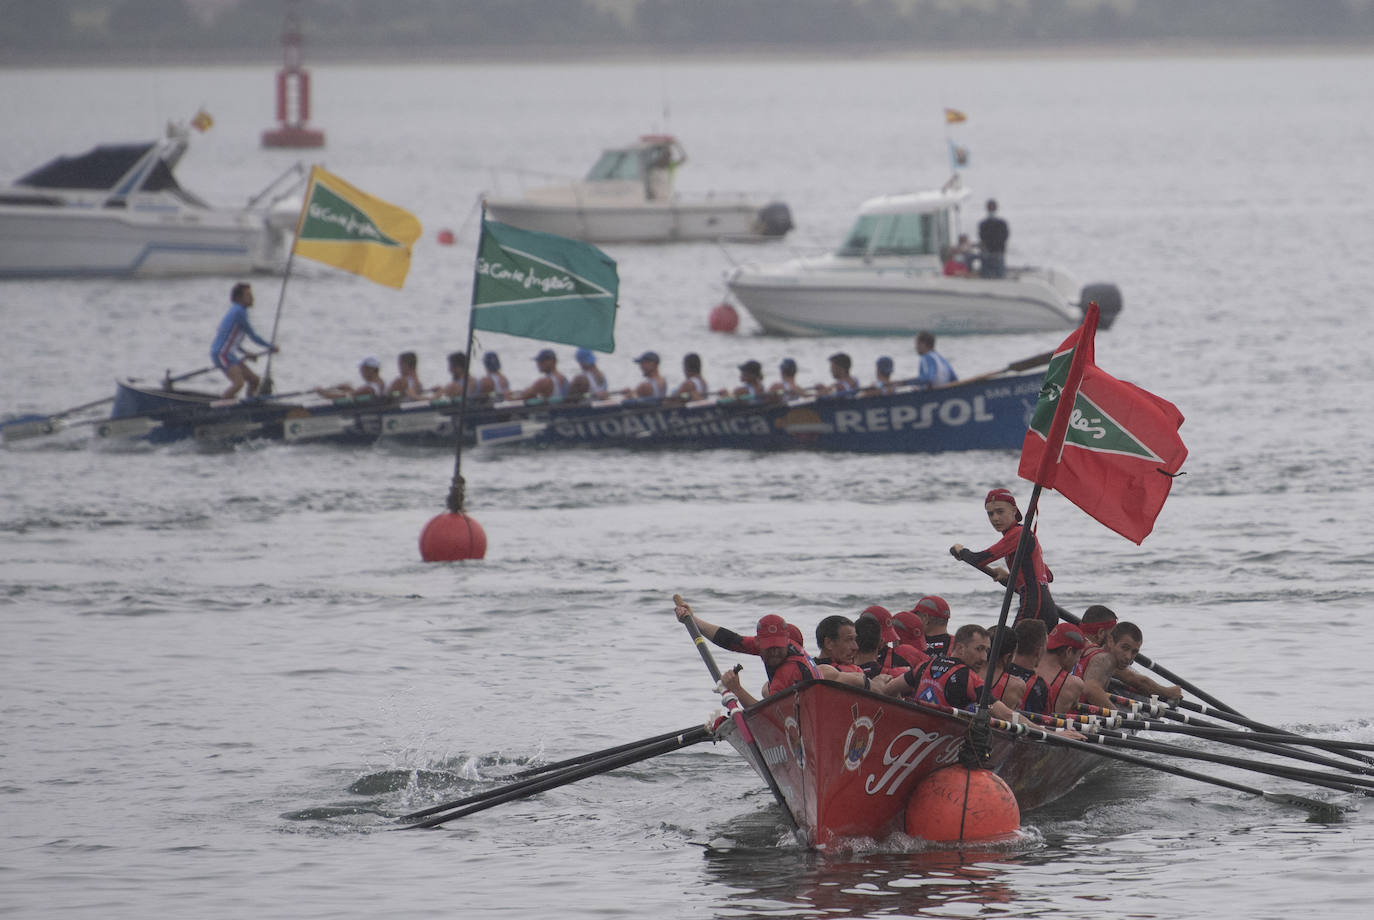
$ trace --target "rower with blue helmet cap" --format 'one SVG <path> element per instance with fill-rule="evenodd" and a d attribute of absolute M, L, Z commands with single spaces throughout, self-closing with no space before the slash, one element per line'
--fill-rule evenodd
<path fill-rule="evenodd" d="M 630 395 L 636 398 L 661 398 L 665 396 L 667 391 L 666 383 L 659 371 L 660 356 L 655 352 L 651 350 L 643 352 L 634 362 L 639 364 L 644 378 L 635 386 Z"/>
<path fill-rule="evenodd" d="M 589 348 L 581 347 L 575 352 L 575 358 L 582 371 L 573 377 L 569 385 L 569 396 L 585 395 L 592 399 L 605 399 L 608 394 L 607 376 L 597 367 L 595 354 Z"/>
<path fill-rule="evenodd" d="M 886 356 L 882 356 L 877 359 L 875 366 L 876 379 L 874 384 L 867 391 L 879 394 L 889 394 L 895 392 L 896 385 L 891 378 L 894 368 L 893 358 Z"/>
<path fill-rule="evenodd" d="M 541 375 L 528 387 L 512 398 L 523 400 L 538 398 L 544 399 L 563 398 L 568 395 L 569 383 L 566 377 L 557 370 L 557 357 L 552 349 L 546 348 L 539 351 L 534 358 L 537 368 Z"/>
<path fill-rule="evenodd" d="M 501 364 L 498 354 L 494 351 L 487 351 L 483 357 L 483 364 L 488 373 L 481 379 L 481 391 L 483 395 L 499 401 L 510 397 L 511 388 L 508 380 L 501 370 Z"/>

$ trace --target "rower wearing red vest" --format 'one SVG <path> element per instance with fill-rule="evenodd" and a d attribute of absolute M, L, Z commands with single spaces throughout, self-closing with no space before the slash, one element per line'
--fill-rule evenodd
<path fill-rule="evenodd" d="M 780 615 L 770 614 L 759 619 L 754 638 L 758 653 L 764 664 L 769 679 L 763 690 L 765 698 L 795 685 L 821 678 L 820 670 L 803 651 L 795 648 L 788 633 L 786 621 Z M 736 695 L 745 706 L 755 705 L 758 701 L 743 689 L 738 673 L 732 669 L 722 675 L 721 682 Z"/>
<path fill-rule="evenodd" d="M 855 661 L 870 678 L 883 674 L 890 676 L 907 671 L 912 663 L 895 655 L 890 646 L 897 638 L 889 611 L 879 605 L 872 605 L 865 609 L 855 622 L 857 646 Z"/>
<path fill-rule="evenodd" d="M 990 523 L 1002 535 L 1001 539 L 984 551 L 974 552 L 957 543 L 951 546 L 950 551 L 956 558 L 981 568 L 996 557 L 1002 557 L 1008 569 L 994 568 L 990 570 L 1004 585 L 1009 577 L 1008 571 L 1014 564 L 1017 546 L 1022 534 L 1022 515 L 1011 492 L 1001 488 L 991 490 L 985 498 L 985 509 Z M 1014 584 L 1021 600 L 1015 622 L 1028 618 L 1040 618 L 1050 630 L 1058 621 L 1057 609 L 1047 586 L 1054 578 L 1043 559 L 1038 539 L 1032 533 L 1029 552 L 1016 573 Z"/>
<path fill-rule="evenodd" d="M 1114 627 L 1103 645 L 1103 653 L 1095 657 L 1086 668 L 1083 678 L 1085 700 L 1095 705 L 1110 707 L 1109 684 L 1113 678 L 1119 679 L 1133 690 L 1146 695 L 1175 699 L 1182 699 L 1182 689 L 1174 685 L 1162 685 L 1130 668 L 1143 643 L 1143 634 L 1135 624 L 1123 621 Z"/>
<path fill-rule="evenodd" d="M 862 674 L 864 670 L 854 662 L 858 648 L 855 624 L 847 617 L 838 614 L 825 617 L 816 627 L 816 636 L 820 654 L 817 660 L 817 664 L 831 666 L 841 672 L 857 673 Z"/>
<path fill-rule="evenodd" d="M 947 627 L 950 616 L 949 604 L 943 598 L 936 596 L 927 596 L 922 598 L 913 606 L 912 611 L 922 618 L 924 625 L 924 637 L 927 653 L 932 656 L 946 654 L 949 650 L 950 637 L 947 631 Z"/>
<path fill-rule="evenodd" d="M 1059 624 L 1049 633 L 1046 643 L 1046 650 L 1036 669 L 1036 673 L 1047 684 L 1047 694 L 1045 714 L 1061 715 L 1069 711 L 1080 699 L 1083 688 L 1083 680 L 1073 674 L 1074 667 L 1086 644 L 1082 633 L 1076 625 L 1065 622 Z"/>
<path fill-rule="evenodd" d="M 891 681 L 883 692 L 889 695 L 897 695 L 914 689 L 917 701 L 971 711 L 976 708 L 983 683 L 979 674 L 986 665 L 990 644 L 988 632 L 979 625 L 965 624 L 954 634 L 949 656 L 941 655 Z M 994 717 L 1014 722 L 1017 716 L 1000 701 L 993 700 L 988 709 Z"/>
<path fill-rule="evenodd" d="M 1086 647 L 1075 668 L 1074 675 L 1083 677 L 1088 662 L 1103 651 L 1102 646 L 1105 639 L 1118 622 L 1117 616 L 1111 609 L 1101 605 L 1093 605 L 1086 610 L 1078 625 L 1087 643 Z"/>
<path fill-rule="evenodd" d="M 994 626 L 988 630 L 990 645 L 990 656 L 995 652 L 996 657 L 992 668 L 992 697 L 1001 701 L 1013 710 L 1019 709 L 1026 687 L 1024 680 L 1008 672 L 1008 668 L 1017 648 L 1017 636 L 1010 626 Z"/>
<path fill-rule="evenodd" d="M 1038 674 L 1036 670 L 1045 652 L 1047 634 L 1043 622 L 1037 619 L 1023 621 L 1014 627 L 1015 650 L 1005 669 L 1005 680 L 1000 686 L 994 681 L 993 693 L 1011 708 L 1039 714 L 1048 714 L 1049 687 L 1045 679 Z M 1014 700 L 1007 695 L 1007 686 L 1014 680 L 1019 680 L 1022 694 Z"/>
<path fill-rule="evenodd" d="M 930 659 L 928 652 L 924 635 L 924 624 L 920 616 L 910 610 L 893 613 L 893 627 L 898 636 L 898 644 L 895 652 L 914 667 Z"/>

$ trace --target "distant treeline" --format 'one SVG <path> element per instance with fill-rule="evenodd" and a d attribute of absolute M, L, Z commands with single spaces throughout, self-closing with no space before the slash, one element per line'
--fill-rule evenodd
<path fill-rule="evenodd" d="M 1361 43 L 1374 39 L 1374 0 L 301 0 L 297 4 L 310 60 L 335 60 L 352 53 L 381 58 L 505 55 L 591 54 L 613 49 L 732 50 L 870 46 L 881 51 L 1006 49 L 1120 44 L 1146 46 Z M 279 0 L 0 0 L 0 61 L 37 63 L 48 57 L 70 62 L 84 57 L 137 59 L 150 53 L 193 60 L 258 60 L 277 56 L 286 2 Z"/>

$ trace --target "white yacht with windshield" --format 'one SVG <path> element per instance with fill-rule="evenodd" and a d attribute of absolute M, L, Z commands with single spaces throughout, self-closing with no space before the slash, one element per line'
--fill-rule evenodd
<path fill-rule="evenodd" d="M 757 240 L 784 236 L 792 227 L 791 213 L 785 204 L 756 202 L 741 194 L 715 193 L 693 196 L 679 194 L 674 187 L 676 170 L 687 161 L 682 147 L 672 135 L 645 135 L 627 146 L 605 150 L 584 179 L 528 189 L 519 199 L 488 195 L 485 202 L 489 218 L 514 226 L 597 243 L 631 242 L 650 243 L 709 240 Z"/>
<path fill-rule="evenodd" d="M 895 335 L 929 331 L 936 334 L 993 333 L 1023 333 L 1070 329 L 1079 323 L 1089 300 L 1099 303 L 1102 328 L 1108 327 L 1121 308 L 1121 295 L 1113 284 L 1081 285 L 1063 269 L 1008 265 L 1003 278 L 945 275 L 943 255 L 957 244 L 961 231 L 960 211 L 972 194 L 953 180 L 940 190 L 877 197 L 864 202 L 853 225 L 838 249 L 826 255 L 771 264 L 745 264 L 729 271 L 725 280 L 734 297 L 750 312 L 767 333 L 787 335 Z"/>
<path fill-rule="evenodd" d="M 108 276 L 238 275 L 256 271 L 281 271 L 298 209 L 283 211 L 275 207 L 299 185 L 301 169 L 294 166 L 244 207 L 214 207 L 180 186 L 173 171 L 189 145 L 185 126 L 170 125 L 166 138 L 144 143 L 103 145 L 76 156 L 57 158 L 0 189 L 0 278 Z M 295 178 L 286 188 L 281 185 L 294 174 Z"/>

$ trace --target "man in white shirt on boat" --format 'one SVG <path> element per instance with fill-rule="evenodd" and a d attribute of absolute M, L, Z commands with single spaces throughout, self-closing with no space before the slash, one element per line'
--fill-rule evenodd
<path fill-rule="evenodd" d="M 640 367 L 644 377 L 628 395 L 637 398 L 661 398 L 665 396 L 667 391 L 666 383 L 659 371 L 660 358 L 655 351 L 646 351 L 634 360 Z"/>
<path fill-rule="evenodd" d="M 604 399 L 608 394 L 607 378 L 597 365 L 595 355 L 590 349 L 583 347 L 577 350 L 575 357 L 581 371 L 571 379 L 569 386 L 569 396 L 585 395 L 591 399 Z"/>
<path fill-rule="evenodd" d="M 749 360 L 739 365 L 740 385 L 731 390 L 721 390 L 720 395 L 746 399 L 755 399 L 762 398 L 766 393 L 762 375 L 762 365 L 757 360 Z"/>
<path fill-rule="evenodd" d="M 392 381 L 387 390 L 389 395 L 403 399 L 414 400 L 424 398 L 425 393 L 418 377 L 418 358 L 415 352 L 407 351 L 399 354 L 397 361 L 398 367 L 398 376 Z"/>
<path fill-rule="evenodd" d="M 702 368 L 700 356 L 695 353 L 689 353 L 684 356 L 683 361 L 684 380 L 676 389 L 673 394 L 677 398 L 689 401 L 704 399 L 709 395 L 709 388 L 702 374 Z"/>
<path fill-rule="evenodd" d="M 769 386 L 769 394 L 778 394 L 788 399 L 802 396 L 806 390 L 795 380 L 798 368 L 795 360 L 789 357 L 782 360 L 779 367 L 781 380 Z"/>
<path fill-rule="evenodd" d="M 355 387 L 345 383 L 330 387 L 315 388 L 315 393 L 325 398 L 332 399 L 366 397 L 380 398 L 386 394 L 385 382 L 380 373 L 380 359 L 374 355 L 368 355 L 359 363 L 359 373 L 364 383 Z"/>
<path fill-rule="evenodd" d="M 557 370 L 557 358 L 554 350 L 545 348 L 536 354 L 535 360 L 537 368 L 541 375 L 527 388 L 513 397 L 517 399 L 524 400 L 535 398 L 549 399 L 567 397 L 569 389 L 569 383 L 566 377 Z"/>
<path fill-rule="evenodd" d="M 856 379 L 851 374 L 852 361 L 848 353 L 840 352 L 831 355 L 829 359 L 830 371 L 834 382 L 830 385 L 818 384 L 816 388 L 818 395 L 828 394 L 837 396 L 854 395 L 859 392 L 859 385 Z"/>
<path fill-rule="evenodd" d="M 475 398 L 481 395 L 482 387 L 479 381 L 471 377 L 468 371 L 468 359 L 465 353 L 458 351 L 449 354 L 447 359 L 451 377 L 451 381 L 438 389 L 438 394 L 445 397 L 454 398 L 462 396 Z"/>
<path fill-rule="evenodd" d="M 956 382 L 958 378 L 948 361 L 934 349 L 935 335 L 928 331 L 921 331 L 915 338 L 915 348 L 919 361 L 917 376 L 906 382 L 914 386 L 924 388 L 947 385 Z"/>

